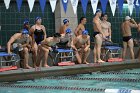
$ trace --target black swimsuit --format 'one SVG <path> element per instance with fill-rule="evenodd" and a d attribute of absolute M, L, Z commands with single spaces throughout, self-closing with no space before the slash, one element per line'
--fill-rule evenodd
<path fill-rule="evenodd" d="M 127 42 L 133 37 L 129 36 L 124 36 L 123 39 L 124 42 Z"/>
<path fill-rule="evenodd" d="M 98 34 L 100 34 L 100 32 L 95 32 L 97 31 L 93 32 L 93 37 L 94 37 Z"/>
<path fill-rule="evenodd" d="M 38 44 L 40 44 L 43 39 L 44 41 L 44 33 L 42 29 L 41 30 L 35 29 L 34 34 L 35 42 Z"/>

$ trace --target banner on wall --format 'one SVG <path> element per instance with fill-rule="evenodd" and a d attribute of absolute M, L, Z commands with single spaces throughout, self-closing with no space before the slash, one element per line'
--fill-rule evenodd
<path fill-rule="evenodd" d="M 62 0 L 63 7 L 66 14 L 67 8 L 68 0 Z"/>
<path fill-rule="evenodd" d="M 108 0 L 100 0 L 102 8 L 103 13 L 105 13 Z"/>
<path fill-rule="evenodd" d="M 87 4 L 88 4 L 88 0 L 81 0 L 81 3 L 84 14 L 86 14 Z"/>
<path fill-rule="evenodd" d="M 121 16 L 122 14 L 123 6 L 124 0 L 118 0 L 118 6 L 120 14 Z"/>
<path fill-rule="evenodd" d="M 20 11 L 20 9 L 22 4 L 22 0 L 16 0 L 17 5 L 18 9 L 19 13 Z"/>
<path fill-rule="evenodd" d="M 136 10 L 136 14 L 138 17 L 139 13 L 140 5 L 140 0 L 134 0 L 134 5 Z"/>
<path fill-rule="evenodd" d="M 50 2 L 51 8 L 53 13 L 54 13 L 56 5 L 57 0 L 49 0 Z"/>
<path fill-rule="evenodd" d="M 9 7 L 10 1 L 12 0 L 4 0 L 4 3 L 7 10 Z"/>
<path fill-rule="evenodd" d="M 29 7 L 31 13 L 34 5 L 35 0 L 27 0 Z"/>
<path fill-rule="evenodd" d="M 134 0 L 127 0 L 129 12 L 130 12 L 130 17 L 132 15 L 134 4 Z"/>
<path fill-rule="evenodd" d="M 99 0 L 91 0 L 91 4 L 93 11 L 94 15 L 96 13 L 97 7 Z"/>
<path fill-rule="evenodd" d="M 111 9 L 113 16 L 115 15 L 116 5 L 116 1 L 118 0 L 109 0 Z"/>
<path fill-rule="evenodd" d="M 39 1 L 41 8 L 43 14 L 44 14 L 44 10 L 46 5 L 46 0 L 39 0 Z"/>
<path fill-rule="evenodd" d="M 75 15 L 77 11 L 78 1 L 80 0 L 71 0 L 72 7 L 74 12 Z"/>

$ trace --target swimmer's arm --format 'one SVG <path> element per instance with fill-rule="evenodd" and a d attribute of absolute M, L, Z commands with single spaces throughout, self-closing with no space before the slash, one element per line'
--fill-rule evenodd
<path fill-rule="evenodd" d="M 77 38 L 74 38 L 71 43 L 71 47 L 75 50 L 77 51 L 77 49 L 75 45 L 77 42 Z"/>
<path fill-rule="evenodd" d="M 140 22 L 138 25 L 138 32 L 140 32 Z"/>
<path fill-rule="evenodd" d="M 32 46 L 33 46 L 35 41 L 34 34 L 34 28 L 32 26 L 29 31 L 30 31 L 32 39 Z"/>
<path fill-rule="evenodd" d="M 130 25 L 130 26 L 134 28 L 137 28 L 138 26 L 134 19 L 131 19 L 132 24 L 131 22 Z"/>
<path fill-rule="evenodd" d="M 96 26 L 99 32 L 104 36 L 104 33 L 102 31 L 101 24 L 99 22 L 95 21 Z"/>
<path fill-rule="evenodd" d="M 48 43 L 49 41 L 47 37 L 46 39 L 44 39 L 41 43 L 41 45 L 44 45 Z"/>
<path fill-rule="evenodd" d="M 110 34 L 109 40 L 111 41 L 112 32 L 111 27 L 111 23 L 110 26 L 108 30 L 109 32 L 109 36 Z"/>
<path fill-rule="evenodd" d="M 90 35 L 87 42 L 87 44 L 86 48 L 89 48 L 90 46 Z"/>
<path fill-rule="evenodd" d="M 47 36 L 46 33 L 46 28 L 44 26 L 42 27 L 44 34 L 44 40 L 45 40 Z"/>
<path fill-rule="evenodd" d="M 59 30 L 59 33 L 62 34 L 63 34 L 63 26 L 61 26 Z"/>
<path fill-rule="evenodd" d="M 74 32 L 75 36 L 78 36 L 78 31 L 80 30 L 80 26 L 78 24 L 78 26 L 75 30 Z"/>
<path fill-rule="evenodd" d="M 30 47 L 31 49 L 32 43 L 32 39 L 33 38 L 29 37 L 29 42 L 27 42 L 27 43 L 22 45 L 22 47 L 28 47 L 29 48 Z"/>
<path fill-rule="evenodd" d="M 10 39 L 7 44 L 7 51 L 10 55 L 11 51 L 10 52 L 11 48 L 10 50 L 11 46 L 11 45 L 17 38 L 18 40 L 18 34 L 14 34 Z"/>

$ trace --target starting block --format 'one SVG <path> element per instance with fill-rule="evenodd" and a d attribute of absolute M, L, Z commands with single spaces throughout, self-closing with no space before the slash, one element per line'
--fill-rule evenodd
<path fill-rule="evenodd" d="M 12 63 L 13 66 L 15 66 L 17 62 L 21 61 L 20 60 L 20 57 L 16 54 L 15 53 L 9 54 L 5 52 L 0 52 L 0 69 L 2 67 L 5 62 L 5 64 L 8 63 Z"/>
<path fill-rule="evenodd" d="M 73 50 L 71 49 L 58 49 L 60 48 L 56 49 L 57 52 L 54 58 L 53 57 L 54 61 L 54 65 L 64 66 L 65 64 L 65 66 L 68 65 L 74 65 L 74 63 L 70 61 L 73 61 L 74 55 Z"/>
<path fill-rule="evenodd" d="M 105 46 L 102 48 L 104 51 L 103 55 L 104 53 L 103 58 L 104 60 L 109 62 L 112 61 L 110 62 L 116 61 L 120 61 L 118 62 L 122 61 L 121 56 L 121 47 L 117 46 Z"/>

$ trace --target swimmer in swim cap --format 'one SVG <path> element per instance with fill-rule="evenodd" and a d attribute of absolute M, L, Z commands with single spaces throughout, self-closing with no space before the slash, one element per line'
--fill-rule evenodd
<path fill-rule="evenodd" d="M 123 51 L 122 56 L 123 54 L 123 58 L 124 60 L 126 56 L 127 46 L 130 50 L 131 59 L 134 59 L 135 58 L 133 49 L 134 47 L 132 35 L 131 30 L 133 28 L 137 28 L 138 26 L 134 19 L 132 19 L 128 16 L 126 16 L 125 19 L 125 21 L 123 22 L 121 26 L 122 28 L 123 42 Z"/>
<path fill-rule="evenodd" d="M 84 64 L 88 64 L 87 59 L 88 55 L 89 57 L 90 49 L 90 36 L 88 35 L 88 31 L 87 30 L 83 30 L 81 35 L 80 35 L 73 39 L 72 43 L 72 47 L 75 51 L 76 57 L 79 64 L 83 63 Z"/>
<path fill-rule="evenodd" d="M 33 51 L 32 49 L 33 53 L 33 57 L 34 67 L 36 67 L 36 64 L 35 66 L 36 63 L 37 58 L 36 60 L 37 57 L 37 50 L 39 53 L 38 49 L 40 45 L 41 42 L 46 39 L 47 35 L 46 34 L 46 29 L 44 25 L 42 25 L 42 18 L 39 16 L 38 15 L 35 19 L 35 25 L 32 26 L 30 30 L 31 35 L 33 39 L 33 46 L 32 44 Z"/>
<path fill-rule="evenodd" d="M 61 34 L 65 34 L 67 29 L 69 26 L 69 20 L 68 19 L 64 19 L 63 21 L 63 25 L 60 27 L 59 32 Z"/>
<path fill-rule="evenodd" d="M 32 38 L 30 37 L 29 32 L 27 29 L 23 29 L 20 33 L 15 33 L 9 40 L 7 44 L 7 51 L 10 55 L 12 52 L 11 50 L 16 51 L 19 55 L 21 59 L 25 59 L 23 60 L 21 60 L 20 65 L 22 68 L 29 69 L 33 67 L 29 66 L 28 62 L 29 58 L 29 53 L 31 49 L 32 42 Z"/>
<path fill-rule="evenodd" d="M 94 23 L 93 30 L 94 28 L 93 36 L 95 41 L 94 50 L 94 62 L 97 63 L 95 62 L 99 63 L 103 63 L 105 61 L 101 60 L 100 56 L 101 54 L 101 48 L 103 39 L 107 39 L 106 38 L 102 30 L 100 17 L 101 17 L 102 12 L 99 8 L 98 10 L 97 8 L 95 16 L 93 19 L 93 25 Z"/>

